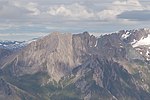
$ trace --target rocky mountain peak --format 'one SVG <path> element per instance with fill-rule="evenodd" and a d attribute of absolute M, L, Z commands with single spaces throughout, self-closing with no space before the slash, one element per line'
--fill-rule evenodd
<path fill-rule="evenodd" d="M 150 33 L 150 29 L 146 28 L 148 29 L 142 28 L 144 29 L 132 30 L 123 30 L 118 32 L 121 36 L 122 39 L 127 43 L 133 44 L 141 39 L 148 37 L 148 36 Z"/>
<path fill-rule="evenodd" d="M 15 69 L 18 69 L 14 71 L 15 75 L 33 74 L 42 71 L 46 72 L 53 78 L 57 81 L 58 81 L 64 76 L 69 73 L 72 69 L 88 60 L 90 56 L 95 55 L 108 58 L 125 59 L 127 54 L 127 49 L 125 49 L 127 45 L 124 44 L 117 34 L 113 34 L 102 36 L 104 37 L 96 38 L 95 36 L 91 35 L 90 36 L 88 32 L 85 32 L 81 34 L 62 34 L 57 32 L 51 34 L 31 43 L 16 56 L 16 60 L 14 66 Z M 133 58 L 135 57 L 130 57 Z"/>
<path fill-rule="evenodd" d="M 15 67 L 19 70 L 14 72 L 16 73 L 16 75 L 28 74 L 32 74 L 41 71 L 46 71 L 54 78 L 58 81 L 62 77 L 70 72 L 70 70 L 71 70 L 78 65 L 79 65 L 87 59 L 89 55 L 88 53 L 89 51 L 90 45 L 94 45 L 95 41 L 96 41 L 94 37 L 95 36 L 91 36 L 86 32 L 82 33 L 84 34 L 73 34 L 75 35 L 69 34 L 53 33 L 43 38 L 33 42 L 28 45 L 20 54 L 16 57 L 17 61 L 14 67 Z"/>
<path fill-rule="evenodd" d="M 118 32 L 122 41 L 126 44 L 128 44 L 132 46 L 136 51 L 138 53 L 142 56 L 145 58 L 143 59 L 149 60 L 150 56 L 149 55 L 150 48 L 149 50 L 150 46 L 150 29 L 148 28 L 142 28 L 144 29 L 132 30 L 123 30 Z"/>
<path fill-rule="evenodd" d="M 123 30 L 116 33 L 109 34 L 98 37 L 91 35 L 87 32 L 84 32 L 80 34 L 73 34 L 67 33 L 64 34 L 56 32 L 49 34 L 49 35 L 32 42 L 13 56 L 7 62 L 1 69 L 1 76 L 4 76 L 4 81 L 8 81 L 9 85 L 13 84 L 30 93 L 35 97 L 41 98 L 45 100 L 49 98 L 53 100 L 57 100 L 65 98 L 65 100 L 69 100 L 74 98 L 78 100 L 82 99 L 87 100 L 96 100 L 99 98 L 106 100 L 142 100 L 146 100 L 150 97 L 149 88 L 150 81 L 149 78 L 149 64 L 148 60 L 150 55 L 148 45 L 141 45 L 134 47 L 133 40 L 136 40 L 136 44 L 137 43 L 146 39 L 149 40 L 149 31 L 146 29 L 142 29 L 138 30 Z"/>

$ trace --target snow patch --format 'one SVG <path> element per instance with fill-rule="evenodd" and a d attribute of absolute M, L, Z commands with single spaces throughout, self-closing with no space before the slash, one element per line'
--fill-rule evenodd
<path fill-rule="evenodd" d="M 32 42 L 37 41 L 37 39 L 31 39 L 33 40 L 26 41 L 25 44 L 30 44 Z"/>
<path fill-rule="evenodd" d="M 135 44 L 137 42 L 138 41 L 134 39 L 132 43 L 131 41 L 131 45 Z"/>
<path fill-rule="evenodd" d="M 120 48 L 123 48 L 122 44 L 121 46 L 120 44 Z"/>
<path fill-rule="evenodd" d="M 122 35 L 123 40 L 124 39 L 128 38 L 131 34 L 130 32 L 126 32 L 126 33 Z"/>
<path fill-rule="evenodd" d="M 148 61 L 150 60 L 150 58 L 145 59 Z"/>
<path fill-rule="evenodd" d="M 150 54 L 150 53 L 147 49 L 146 56 L 148 56 L 149 58 Z"/>
<path fill-rule="evenodd" d="M 149 33 L 148 37 L 144 38 L 142 38 L 134 44 L 131 46 L 136 47 L 137 47 L 141 45 L 150 45 L 150 35 Z"/>
<path fill-rule="evenodd" d="M 98 41 L 97 39 L 95 46 L 96 48 Z"/>

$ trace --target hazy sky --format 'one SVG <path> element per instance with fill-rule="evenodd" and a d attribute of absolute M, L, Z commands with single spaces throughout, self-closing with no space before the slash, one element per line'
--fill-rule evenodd
<path fill-rule="evenodd" d="M 112 32 L 119 30 L 126 29 L 145 28 L 143 27 L 150 28 L 150 0 L 0 0 L 0 40 L 25 40 L 44 35 L 48 33 L 56 31 L 63 32 L 77 33 L 86 31 L 94 33 L 100 33 L 98 34 Z"/>

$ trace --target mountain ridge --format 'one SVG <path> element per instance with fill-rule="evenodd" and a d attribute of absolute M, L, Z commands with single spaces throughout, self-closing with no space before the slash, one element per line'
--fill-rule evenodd
<path fill-rule="evenodd" d="M 83 32 L 82 34 L 73 34 L 69 33 L 67 34 L 63 34 L 56 32 L 32 42 L 15 54 L 1 69 L 1 77 L 4 77 L 4 80 L 25 91 L 36 97 L 46 100 L 52 99 L 53 100 L 91 100 L 97 100 L 101 99 L 110 100 L 110 99 L 115 100 L 148 100 L 150 96 L 150 92 L 149 87 L 150 83 L 149 76 L 150 76 L 148 55 L 147 51 L 149 51 L 149 45 L 143 47 L 143 45 L 139 45 L 138 47 L 141 51 L 135 47 L 134 47 L 132 43 L 135 39 L 139 42 L 143 37 L 147 38 L 150 33 L 147 29 L 141 29 L 137 30 L 123 30 L 116 33 L 109 34 L 98 37 L 91 35 L 87 32 Z"/>

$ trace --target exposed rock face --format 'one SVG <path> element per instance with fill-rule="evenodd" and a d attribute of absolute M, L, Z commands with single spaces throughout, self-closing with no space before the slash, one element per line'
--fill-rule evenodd
<path fill-rule="evenodd" d="M 42 39 L 32 43 L 26 47 L 16 59 L 17 61 L 15 65 L 15 69 L 18 69 L 18 71 L 16 70 L 16 75 L 27 74 L 33 74 L 39 71 L 48 71 L 49 75 L 53 77 L 56 81 L 59 81 L 61 77 L 65 76 L 66 74 L 70 73 L 71 70 L 77 66 L 83 63 L 92 55 L 98 55 L 105 58 L 110 58 L 115 57 L 119 59 L 120 58 L 125 58 L 126 54 L 125 45 L 119 38 L 117 34 L 114 34 L 107 36 L 102 37 L 98 39 L 93 36 L 91 36 L 86 32 L 82 34 L 73 35 L 69 34 L 67 34 L 53 33 L 46 37 Z M 119 45 L 123 45 L 122 47 Z"/>
<path fill-rule="evenodd" d="M 120 32 L 102 36 L 98 38 L 85 32 L 81 34 L 69 34 L 53 33 L 45 37 L 31 43 L 19 52 L 10 60 L 1 69 L 2 76 L 8 77 L 13 80 L 9 81 L 14 85 L 26 90 L 26 91 L 31 93 L 31 95 L 46 100 L 49 98 L 53 100 L 62 100 L 63 97 L 66 100 L 81 100 L 79 99 L 89 100 L 147 100 L 150 98 L 149 87 L 150 82 L 149 77 L 150 77 L 149 64 L 149 45 L 146 44 L 140 45 L 139 44 L 149 37 L 150 31 L 143 29 L 138 30 L 122 31 Z M 21 79 L 25 83 L 21 85 Z M 135 44 L 138 43 L 138 46 L 135 47 Z M 40 90 L 36 90 L 38 86 Z M 28 88 L 33 86 L 33 89 Z M 43 92 L 47 90 L 47 93 Z"/>
<path fill-rule="evenodd" d="M 92 36 L 91 36 L 87 33 L 85 33 L 77 35 L 68 34 L 52 33 L 52 34 L 37 41 L 33 42 L 26 47 L 16 58 L 16 63 L 14 67 L 17 69 L 15 73 L 16 75 L 29 74 L 33 74 L 40 71 L 48 71 L 49 75 L 57 81 L 59 81 L 61 77 L 65 76 L 66 74 L 70 73 L 71 70 L 82 63 L 82 62 L 86 61 L 89 55 L 88 53 L 90 50 L 90 46 L 88 45 L 94 45 L 95 40 L 94 38 L 92 42 L 91 39 L 96 37 Z"/>
<path fill-rule="evenodd" d="M 0 49 L 0 59 L 4 59 L 6 57 L 11 54 L 11 51 L 6 49 Z"/>
<path fill-rule="evenodd" d="M 70 34 L 64 34 L 56 33 L 52 33 L 52 34 L 42 39 L 35 42 L 33 42 L 25 48 L 22 52 L 18 57 L 19 60 L 17 64 L 18 68 L 22 68 L 19 70 L 22 70 L 26 75 L 26 73 L 31 74 L 35 73 L 39 71 L 48 71 L 49 74 L 57 80 L 61 79 L 59 78 L 65 75 L 68 71 L 69 70 L 75 66 L 76 62 L 73 61 L 73 56 L 72 39 L 72 35 Z M 25 69 L 27 70 L 24 70 Z M 57 74 L 58 73 L 60 74 Z"/>
<path fill-rule="evenodd" d="M 7 58 L 8 56 L 12 54 L 12 51 L 5 49 L 1 49 L 0 47 L 0 68 L 3 64 L 3 60 Z"/>
<path fill-rule="evenodd" d="M 11 90 L 9 85 L 2 79 L 0 79 L 0 89 L 3 94 L 7 95 L 11 95 L 12 94 L 12 90 Z"/>
<path fill-rule="evenodd" d="M 111 60 L 112 61 L 110 61 L 97 57 L 95 58 L 91 58 L 93 59 L 89 62 L 87 62 L 81 66 L 76 75 L 77 76 L 75 79 L 77 78 L 78 79 L 75 84 L 76 84 L 77 88 L 81 89 L 81 91 L 85 100 L 93 100 L 93 95 L 98 97 L 95 98 L 99 98 L 109 100 L 148 100 L 149 96 L 150 97 L 149 93 L 145 92 L 142 88 L 136 85 L 135 82 L 134 78 L 128 73 L 126 69 L 122 68 L 124 67 L 118 64 L 118 63 Z M 99 91 L 104 91 L 102 92 L 97 92 Z M 106 94 L 101 94 L 104 92 Z M 87 97 L 88 95 L 88 99 L 85 99 Z M 78 77 L 79 76 L 81 77 Z"/>

